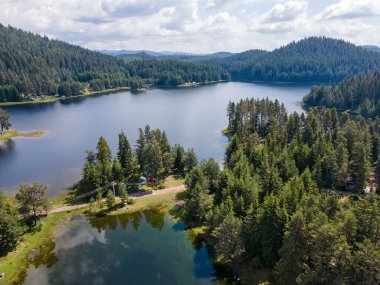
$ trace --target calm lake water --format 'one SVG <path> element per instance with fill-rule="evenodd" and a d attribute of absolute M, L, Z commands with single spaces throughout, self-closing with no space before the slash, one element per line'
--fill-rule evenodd
<path fill-rule="evenodd" d="M 220 276 L 216 277 L 214 268 L 208 254 L 204 243 L 193 244 L 186 232 L 183 224 L 172 219 L 169 214 L 156 210 L 148 210 L 130 215 L 123 215 L 100 218 L 88 218 L 80 216 L 73 216 L 71 221 L 67 223 L 53 241 L 36 250 L 29 260 L 29 268 L 19 284 L 32 285 L 63 285 L 68 284 L 72 285 L 133 284 L 160 284 L 167 285 L 176 284 L 180 285 L 193 284 L 228 284 L 227 280 L 221 281 Z"/>
<path fill-rule="evenodd" d="M 24 131 L 45 130 L 49 133 L 39 138 L 17 138 L 5 144 L 0 144 L 0 188 L 7 193 L 16 193 L 19 184 L 37 182 L 47 184 L 49 196 L 59 194 L 79 180 L 85 156 L 85 149 L 95 149 L 98 138 L 103 135 L 116 153 L 118 134 L 123 128 L 131 144 L 134 145 L 137 137 L 137 129 L 148 124 L 153 128 L 159 128 L 166 131 L 171 144 L 179 143 L 187 148 L 193 147 L 201 160 L 212 156 L 219 161 L 223 160 L 226 138 L 221 135 L 221 130 L 227 126 L 226 108 L 229 101 L 236 101 L 248 97 L 276 99 L 284 103 L 289 112 L 302 112 L 299 102 L 310 88 L 306 86 L 268 85 L 249 83 L 230 82 L 194 88 L 174 89 L 154 89 L 138 94 L 127 92 L 82 98 L 73 100 L 44 104 L 12 107 L 6 108 L 11 116 L 12 128 Z"/>

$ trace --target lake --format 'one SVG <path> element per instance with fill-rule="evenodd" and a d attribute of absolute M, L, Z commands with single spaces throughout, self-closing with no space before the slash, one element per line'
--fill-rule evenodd
<path fill-rule="evenodd" d="M 50 103 L 10 107 L 6 108 L 10 114 L 12 128 L 22 131 L 45 130 L 49 132 L 39 138 L 16 138 L 6 143 L 0 144 L 0 188 L 9 194 L 17 191 L 18 185 L 23 183 L 38 182 L 48 185 L 48 195 L 53 196 L 61 193 L 79 180 L 85 156 L 85 149 L 95 149 L 99 136 L 104 135 L 115 155 L 117 147 L 118 134 L 123 128 L 132 146 L 137 138 L 137 129 L 148 124 L 153 128 L 165 129 L 171 144 L 179 143 L 186 148 L 193 147 L 201 160 L 213 157 L 222 163 L 226 139 L 220 131 L 227 126 L 226 108 L 229 101 L 237 101 L 248 97 L 276 99 L 284 103 L 289 112 L 302 112 L 300 101 L 309 90 L 309 86 L 273 85 L 233 82 L 228 82 L 194 88 L 172 89 L 154 89 L 138 94 L 126 92 L 88 97 Z"/>
<path fill-rule="evenodd" d="M 184 225 L 176 221 L 168 214 L 156 209 L 141 212 L 98 218 L 88 218 L 81 216 L 73 216 L 70 222 L 64 225 L 56 236 L 54 240 L 33 252 L 29 258 L 29 268 L 18 284 L 33 285 L 46 285 L 50 284 L 61 285 L 68 284 L 72 285 L 133 284 L 161 284 L 165 285 L 210 284 L 230 284 L 229 281 L 217 274 L 203 242 L 192 241 L 184 229 Z"/>

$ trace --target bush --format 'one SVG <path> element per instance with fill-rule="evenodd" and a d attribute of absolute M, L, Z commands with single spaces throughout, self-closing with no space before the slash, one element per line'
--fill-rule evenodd
<path fill-rule="evenodd" d="M 157 185 L 157 189 L 162 190 L 160 189 L 165 189 L 166 187 L 167 186 L 163 183 L 161 183 Z"/>
<path fill-rule="evenodd" d="M 134 205 L 136 202 L 136 200 L 132 198 L 128 198 L 127 200 L 127 204 L 130 205 Z"/>

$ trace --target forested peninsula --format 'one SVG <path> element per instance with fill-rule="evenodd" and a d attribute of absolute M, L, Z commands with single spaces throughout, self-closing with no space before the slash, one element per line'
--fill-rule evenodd
<path fill-rule="evenodd" d="M 357 76 L 351 78 L 343 81 L 340 84 L 332 86 L 321 85 L 312 87 L 311 92 L 303 98 L 303 103 L 307 108 L 314 107 L 322 107 L 335 108 L 341 111 L 347 111 L 352 114 L 359 114 L 365 118 L 376 117 L 380 116 L 380 71 L 376 71 L 375 73 L 367 75 Z"/>
<path fill-rule="evenodd" d="M 276 101 L 248 99 L 236 103 L 231 102 L 228 107 L 228 123 L 227 132 L 230 140 L 225 153 L 224 169 L 210 171 L 206 164 L 197 165 L 186 177 L 186 203 L 183 210 L 183 216 L 191 224 L 202 229 L 204 237 L 209 243 L 216 261 L 230 268 L 241 277 L 244 284 L 252 284 L 249 277 L 267 271 L 268 275 L 262 279 L 275 284 L 378 284 L 380 280 L 378 272 L 380 265 L 379 247 L 380 237 L 380 201 L 377 194 L 380 177 L 379 146 L 379 119 L 367 120 L 360 116 L 352 118 L 346 114 L 339 115 L 335 109 L 311 110 L 306 116 L 295 113 L 288 115 L 283 105 Z M 246 267 L 253 271 L 247 274 Z"/>

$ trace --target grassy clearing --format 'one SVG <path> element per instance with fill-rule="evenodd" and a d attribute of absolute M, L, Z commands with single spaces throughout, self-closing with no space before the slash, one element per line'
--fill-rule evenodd
<path fill-rule="evenodd" d="M 26 270 L 28 266 L 28 257 L 31 252 L 42 245 L 48 243 L 54 236 L 56 226 L 71 216 L 71 213 L 56 213 L 58 214 L 51 215 L 41 220 L 32 232 L 29 232 L 24 235 L 22 240 L 15 251 L 11 252 L 6 256 L 0 258 L 0 271 L 5 274 L 5 278 L 0 279 L 0 285 L 10 284 L 22 280 L 25 276 Z"/>
<path fill-rule="evenodd" d="M 135 199 L 136 203 L 133 205 L 128 205 L 123 208 L 110 212 L 108 215 L 117 215 L 123 213 L 131 213 L 152 208 L 159 206 L 167 210 L 168 210 L 175 206 L 175 202 L 177 199 L 177 194 L 179 193 L 170 192 L 172 193 L 167 193 L 160 195 L 141 197 L 137 199 Z M 121 201 L 117 197 L 116 202 L 117 202 Z"/>
<path fill-rule="evenodd" d="M 11 106 L 23 105 L 36 104 L 48 103 L 55 102 L 61 99 L 59 97 L 51 96 L 45 96 L 45 98 L 43 99 L 32 101 L 13 102 L 2 102 L 0 103 L 0 107 Z"/>
<path fill-rule="evenodd" d="M 72 205 L 73 204 L 69 203 L 70 200 L 75 197 L 75 191 L 73 190 L 71 190 L 67 192 L 56 196 L 50 199 L 50 204 L 51 208 L 57 208 L 59 207 Z"/>
<path fill-rule="evenodd" d="M 40 130 L 36 131 L 28 132 L 22 132 L 14 130 L 8 130 L 3 133 L 5 134 L 0 135 L 0 142 L 3 141 L 9 140 L 15 137 L 23 137 L 34 138 L 42 136 L 42 135 L 47 133 L 47 131 Z"/>
<path fill-rule="evenodd" d="M 165 188 L 169 188 L 179 186 L 184 184 L 184 178 L 180 178 L 173 175 L 169 176 L 163 181 L 163 187 Z M 158 189 L 158 185 L 142 185 L 144 186 L 140 186 L 140 190 L 150 191 L 154 191 L 156 190 L 158 191 L 162 189 Z"/>
<path fill-rule="evenodd" d="M 128 91 L 132 89 L 129 87 L 118 87 L 120 88 L 115 88 L 107 89 L 99 91 L 88 91 L 80 95 L 72 96 L 66 98 L 66 99 L 77 98 L 89 96 L 98 95 L 114 93 L 124 91 Z"/>
<path fill-rule="evenodd" d="M 179 178 L 172 175 L 171 175 L 164 180 L 164 184 L 166 188 L 169 188 L 179 186 L 184 184 L 184 178 Z"/>
<path fill-rule="evenodd" d="M 135 89 L 130 90 L 134 93 L 139 93 L 144 92 L 148 90 L 147 88 L 139 88 Z"/>

